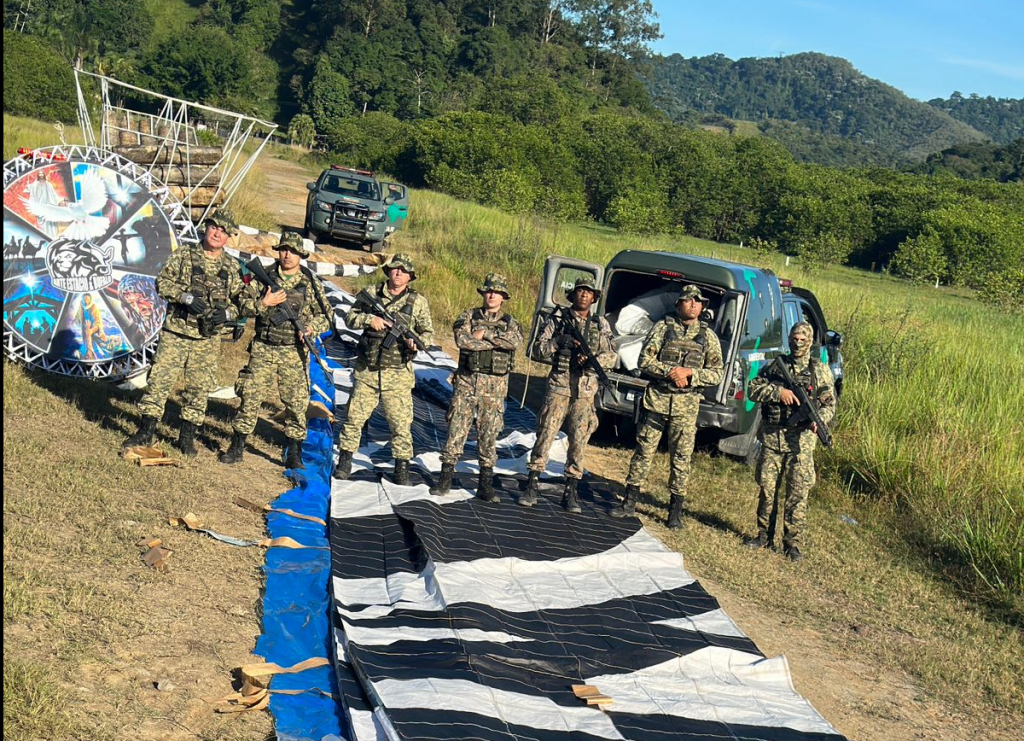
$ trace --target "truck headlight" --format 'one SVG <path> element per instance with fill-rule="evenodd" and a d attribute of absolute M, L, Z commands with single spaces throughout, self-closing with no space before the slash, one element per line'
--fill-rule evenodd
<path fill-rule="evenodd" d="M 383 221 L 385 217 L 385 212 L 370 211 L 368 215 L 369 220 L 374 221 Z"/>
<path fill-rule="evenodd" d="M 315 209 L 331 212 L 332 210 L 332 205 L 326 202 L 319 199 L 314 199 L 313 205 Z"/>

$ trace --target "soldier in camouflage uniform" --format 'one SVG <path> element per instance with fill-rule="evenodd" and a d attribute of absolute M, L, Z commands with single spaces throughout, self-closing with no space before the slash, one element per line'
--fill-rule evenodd
<path fill-rule="evenodd" d="M 670 462 L 669 490 L 671 495 L 668 528 L 678 529 L 682 526 L 681 515 L 694 445 L 699 404 L 704 389 L 719 384 L 723 376 L 723 360 L 718 336 L 699 317 L 707 302 L 696 285 L 686 285 L 681 291 L 676 303 L 678 315 L 665 317 L 652 327 L 641 350 L 638 367 L 650 381 L 643 398 L 644 419 L 637 433 L 637 449 L 632 457 L 626 482 L 627 488 L 625 501 L 609 514 L 619 518 L 633 515 L 641 487 L 646 479 L 655 453 L 663 433 L 667 433 Z"/>
<path fill-rule="evenodd" d="M 536 502 L 540 476 L 547 464 L 550 447 L 566 419 L 569 444 L 565 471 L 566 481 L 562 502 L 563 509 L 572 513 L 581 512 L 577 491 L 578 482 L 582 478 L 586 445 L 598 424 L 594 400 L 600 386 L 597 375 L 585 366 L 586 358 L 575 339 L 563 330 L 561 320 L 551 316 L 545 324 L 535 344 L 535 352 L 539 360 L 551 360 L 552 364 L 544 403 L 539 414 L 536 440 L 528 466 L 529 474 L 526 491 L 518 501 L 521 506 L 533 506 Z M 616 354 L 613 348 L 611 329 L 606 319 L 591 313 L 590 308 L 602 294 L 589 275 L 577 279 L 573 288 L 565 294 L 572 303 L 571 310 L 572 320 L 602 368 L 609 369 L 614 365 Z"/>
<path fill-rule="evenodd" d="M 312 339 L 330 329 L 327 299 L 320 281 L 299 260 L 309 257 L 300 235 L 293 232 L 284 232 L 276 249 L 279 254 L 275 279 L 280 290 L 273 291 L 268 287 L 260 300 L 255 302 L 256 316 L 255 336 L 249 348 L 250 356 L 246 367 L 240 371 L 235 387 L 242 401 L 232 424 L 234 432 L 230 446 L 220 457 L 221 463 L 234 464 L 242 460 L 246 438 L 255 428 L 262 402 L 276 379 L 281 399 L 285 409 L 285 432 L 290 442 L 285 465 L 291 469 L 301 468 L 301 446 L 306 434 L 306 413 L 309 400 L 309 386 L 307 349 L 290 321 L 286 320 L 282 312 L 282 305 L 288 306 L 306 335 Z"/>
<path fill-rule="evenodd" d="M 194 246 L 183 246 L 173 253 L 162 269 L 156 281 L 158 295 L 168 302 L 166 318 L 161 333 L 157 353 L 148 377 L 148 388 L 138 406 L 142 416 L 138 431 L 124 441 L 123 448 L 151 444 L 158 420 L 163 416 L 166 400 L 180 371 L 185 370 L 185 387 L 183 391 L 182 422 L 177 447 L 188 456 L 196 456 L 195 435 L 205 418 L 208 395 L 216 384 L 223 333 L 238 317 L 254 310 L 254 295 L 242 280 L 239 261 L 222 250 L 232 234 L 237 234 L 238 228 L 232 213 L 226 209 L 220 209 L 206 220 L 202 242 Z"/>
<path fill-rule="evenodd" d="M 785 554 L 793 561 L 803 560 L 800 550 L 801 537 L 805 526 L 808 495 L 816 480 L 813 455 L 818 439 L 815 425 L 790 426 L 787 421 L 800 403 L 793 391 L 787 387 L 781 374 L 769 363 L 749 384 L 748 399 L 762 404 L 762 426 L 759 434 L 762 450 L 755 474 L 759 489 L 757 512 L 758 535 L 746 544 L 752 548 L 763 548 L 771 545 L 773 511 L 781 488 L 785 486 L 783 546 Z M 818 348 L 813 346 L 813 328 L 808 322 L 801 322 L 793 326 L 789 336 L 791 352 L 782 359 L 789 367 L 794 380 L 807 388 L 809 398 L 817 402 L 819 416 L 827 424 L 834 418 L 836 403 L 835 386 L 830 367 L 820 359 Z"/>
<path fill-rule="evenodd" d="M 446 495 L 452 484 L 456 464 L 464 448 L 471 427 L 476 417 L 480 471 L 476 496 L 488 502 L 499 501 L 492 484 L 493 468 L 497 461 L 496 440 L 504 425 L 504 401 L 507 395 L 508 375 L 512 369 L 515 353 L 523 342 L 522 326 L 501 308 L 509 296 L 505 276 L 490 273 L 477 291 L 483 296 L 483 306 L 462 313 L 453 325 L 455 340 L 460 351 L 458 368 L 453 379 L 454 392 L 447 416 L 448 434 L 446 446 L 441 455 L 442 469 L 438 484 L 430 489 L 432 495 Z"/>
<path fill-rule="evenodd" d="M 384 319 L 373 314 L 357 303 L 346 316 L 346 323 L 350 328 L 363 330 L 356 360 L 353 391 L 348 405 L 347 418 L 339 436 L 339 459 L 333 476 L 344 481 L 351 475 L 353 453 L 358 449 L 363 426 L 381 401 L 391 431 L 393 452 L 395 460 L 394 483 L 407 486 L 409 479 L 409 461 L 413 455 L 411 428 L 413 413 L 412 389 L 416 383 L 411 361 L 418 352 L 411 339 L 388 346 L 385 341 L 389 325 Z M 415 269 L 411 258 L 405 254 L 397 254 L 381 267 L 388 280 L 374 288 L 376 296 L 390 313 L 402 313 L 408 317 L 411 327 L 427 345 L 431 344 L 433 329 L 428 303 L 424 296 L 409 288 L 408 284 L 416 279 Z"/>

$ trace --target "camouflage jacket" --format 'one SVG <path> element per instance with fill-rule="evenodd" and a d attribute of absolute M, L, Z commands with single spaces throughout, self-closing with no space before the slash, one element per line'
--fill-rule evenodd
<path fill-rule="evenodd" d="M 705 388 L 718 385 L 722 381 L 724 370 L 720 342 L 715 332 L 697 320 L 686 325 L 676 317 L 671 316 L 658 321 L 647 335 L 638 360 L 638 367 L 651 382 L 644 396 L 644 408 L 659 414 L 671 414 L 674 410 L 672 399 L 685 394 L 700 394 Z M 688 385 L 676 391 L 668 377 L 669 373 L 677 365 L 659 359 L 668 331 L 676 331 L 679 341 L 698 341 L 703 326 L 703 358 L 699 366 L 693 368 L 693 374 Z"/>
<path fill-rule="evenodd" d="M 312 328 L 314 337 L 327 332 L 331 327 L 331 317 L 326 316 L 321 307 L 330 307 L 324 290 L 319 279 L 315 277 L 311 278 L 300 269 L 291 275 L 284 275 L 279 265 L 275 268 L 273 276 L 281 289 L 287 291 L 306 283 L 306 296 L 298 316 L 298 323 L 303 329 Z M 262 301 L 263 293 L 253 302 L 255 309 L 253 313 L 262 321 L 268 320 L 278 308 L 277 306 L 266 306 Z"/>
<path fill-rule="evenodd" d="M 408 288 L 396 298 L 388 291 L 386 282 L 378 285 L 373 291 L 390 313 L 401 312 L 411 301 L 412 328 L 428 346 L 433 344 L 433 327 L 428 301 L 423 295 Z M 346 315 L 345 321 L 349 328 L 363 330 L 369 327 L 374 314 L 365 310 L 362 306 L 355 304 Z M 366 370 L 366 360 L 361 353 L 356 362 L 356 370 Z M 412 371 L 411 361 L 406 364 L 405 369 Z"/>
<path fill-rule="evenodd" d="M 182 294 L 187 293 L 193 284 L 193 266 L 202 261 L 201 268 L 208 281 L 222 282 L 220 276 L 222 272 L 226 275 L 226 284 L 222 288 L 227 303 L 234 306 L 239 315 L 255 315 L 255 293 L 243 282 L 238 259 L 223 251 L 218 258 L 208 259 L 201 244 L 193 246 L 182 246 L 171 255 L 156 280 L 157 294 L 168 302 L 164 329 L 185 337 L 197 339 L 202 337 L 199 328 L 198 318 L 188 312 L 180 301 Z"/>
<path fill-rule="evenodd" d="M 827 364 L 819 361 L 810 364 L 810 356 L 798 359 L 789 354 L 783 356 L 783 361 L 788 363 L 795 380 L 806 383 L 813 389 L 809 393 L 819 404 L 818 411 L 823 421 L 827 424 L 834 418 L 836 407 L 835 385 L 832 373 Z M 772 363 L 768 363 L 748 385 L 747 395 L 750 400 L 764 404 L 781 404 L 780 395 L 785 386 L 773 373 Z M 772 425 L 766 424 L 764 429 L 785 429 L 784 425 Z"/>
<path fill-rule="evenodd" d="M 504 351 L 513 355 L 522 345 L 524 338 L 522 327 L 516 320 L 502 310 L 492 313 L 477 309 L 472 309 L 464 312 L 457 318 L 453 325 L 455 343 L 462 353 L 485 352 L 495 350 Z M 473 335 L 474 331 L 484 328 L 483 339 L 478 340 Z M 469 374 L 468 370 L 464 368 L 460 358 L 460 373 Z M 508 315 L 508 322 L 501 321 Z M 478 322 L 477 316 L 482 317 Z"/>
<path fill-rule="evenodd" d="M 548 392 L 562 395 L 571 395 L 574 387 L 579 394 L 597 394 L 599 383 L 596 375 L 592 370 L 586 369 L 582 372 L 574 369 L 560 372 L 553 362 L 548 381 Z M 591 346 L 591 350 L 596 353 L 596 360 L 601 367 L 608 371 L 614 366 L 617 356 L 612 344 L 612 334 L 610 325 L 602 315 L 597 318 L 599 339 L 596 347 Z M 551 316 L 545 323 L 536 342 L 535 351 L 538 360 L 553 360 L 558 351 L 560 321 Z M 585 338 L 587 334 L 587 318 L 580 318 L 572 311 L 576 327 Z"/>

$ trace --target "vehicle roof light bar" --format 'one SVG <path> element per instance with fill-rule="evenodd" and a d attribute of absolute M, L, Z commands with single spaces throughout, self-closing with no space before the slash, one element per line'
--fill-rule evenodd
<path fill-rule="evenodd" d="M 335 164 L 330 165 L 330 169 L 335 170 L 345 171 L 367 176 L 371 177 L 375 176 L 373 171 L 357 169 Z"/>

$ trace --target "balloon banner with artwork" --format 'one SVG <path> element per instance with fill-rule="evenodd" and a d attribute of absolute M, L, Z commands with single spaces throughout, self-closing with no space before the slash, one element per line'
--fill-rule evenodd
<path fill-rule="evenodd" d="M 68 375 L 119 380 L 142 373 L 150 364 L 167 307 L 157 295 L 155 279 L 166 260 L 179 245 L 197 242 L 197 234 L 180 202 L 150 173 L 126 159 L 97 148 L 66 145 L 28 151 L 4 164 L 3 303 L 5 353 L 8 357 L 48 371 Z"/>

